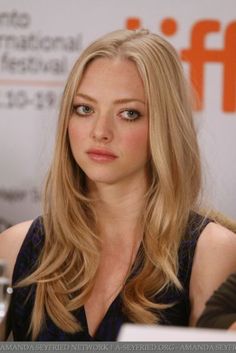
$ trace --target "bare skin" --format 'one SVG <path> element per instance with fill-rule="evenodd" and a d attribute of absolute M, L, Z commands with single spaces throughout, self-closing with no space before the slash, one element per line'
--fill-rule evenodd
<path fill-rule="evenodd" d="M 220 285 L 231 273 L 235 272 L 236 266 L 235 249 L 236 251 L 236 234 L 218 224 L 213 223 L 209 223 L 202 233 L 198 241 L 194 259 L 190 283 L 190 297 L 192 308 L 190 322 L 191 325 L 195 325 L 204 308 L 206 302 L 214 292 Z"/>
<path fill-rule="evenodd" d="M 231 324 L 229 328 L 229 330 L 233 331 L 236 330 L 236 322 L 235 322 Z"/>

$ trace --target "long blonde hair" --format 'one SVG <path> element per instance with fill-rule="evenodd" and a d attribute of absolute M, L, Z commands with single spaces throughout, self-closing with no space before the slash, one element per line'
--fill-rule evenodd
<path fill-rule="evenodd" d="M 131 31 L 127 30 L 119 30 L 106 35 L 93 43 L 84 51 L 75 64 L 69 76 L 62 99 L 53 161 L 48 175 L 45 191 L 43 223 L 45 231 L 45 241 L 37 269 L 19 285 L 37 284 L 35 302 L 31 322 L 32 338 L 36 338 L 44 321 L 45 310 L 59 328 L 71 334 L 82 329 L 72 312 L 84 305 L 92 290 L 100 259 L 101 245 L 99 236 L 96 232 L 96 215 L 91 202 L 86 195 L 85 176 L 73 158 L 68 137 L 68 123 L 72 113 L 73 100 L 85 69 L 92 60 L 101 57 L 115 58 L 119 57 L 129 59 L 135 63 L 143 81 L 149 109 L 149 133 L 151 157 L 150 167 L 151 173 L 151 181 L 146 202 L 143 220 L 144 232 L 142 244 L 143 253 L 142 264 L 137 274 L 128 278 L 122 290 L 123 309 L 132 322 L 152 324 L 158 321 L 157 315 L 153 313 L 153 309 L 160 309 L 166 306 L 153 301 L 154 296 L 170 283 L 181 289 L 177 276 L 178 270 L 178 248 L 185 231 L 190 212 L 196 206 L 201 184 L 201 177 L 199 153 L 192 116 L 191 105 L 179 58 L 172 46 L 161 37 L 146 30 Z"/>

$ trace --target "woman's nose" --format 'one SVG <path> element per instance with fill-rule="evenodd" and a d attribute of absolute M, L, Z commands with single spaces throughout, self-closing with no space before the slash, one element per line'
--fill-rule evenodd
<path fill-rule="evenodd" d="M 107 143 L 111 141 L 113 137 L 113 132 L 112 121 L 112 116 L 102 115 L 103 116 L 98 116 L 94 122 L 91 133 L 91 137 L 95 140 L 99 142 L 103 142 Z"/>

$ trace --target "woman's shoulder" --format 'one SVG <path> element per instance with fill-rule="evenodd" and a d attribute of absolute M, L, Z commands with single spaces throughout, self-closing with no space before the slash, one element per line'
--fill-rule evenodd
<path fill-rule="evenodd" d="M 235 253 L 236 247 L 236 235 L 233 231 L 222 225 L 218 223 L 213 222 L 209 222 L 206 226 L 201 233 L 198 241 L 197 246 L 198 251 L 209 254 L 209 246 L 215 257 L 215 253 L 218 252 L 222 255 L 221 252 L 227 250 L 228 255 L 232 254 L 236 259 Z"/>
<path fill-rule="evenodd" d="M 210 276 L 210 271 L 214 272 L 217 267 L 219 270 L 217 275 L 216 273 L 216 278 L 221 273 L 220 269 L 224 270 L 230 273 L 230 269 L 233 267 L 234 270 L 236 270 L 236 234 L 232 231 L 224 226 L 218 223 L 210 222 L 203 230 L 200 235 L 196 246 L 195 263 L 196 268 L 204 268 L 206 273 Z"/>
<path fill-rule="evenodd" d="M 199 248 L 203 247 L 205 250 L 205 246 L 212 243 L 219 246 L 222 244 L 225 246 L 231 242 L 235 243 L 236 239 L 235 233 L 236 227 L 236 223 L 226 223 L 225 219 L 217 217 L 213 214 L 203 215 L 200 213 L 194 213 L 193 211 L 190 215 L 185 236 L 182 240 L 189 242 L 193 242 Z"/>
<path fill-rule="evenodd" d="M 40 217 L 35 220 L 31 220 L 20 223 L 13 226 L 9 228 L 0 234 L 0 258 L 6 261 L 8 271 L 8 275 L 12 278 L 14 268 L 18 255 L 21 250 L 23 246 L 27 241 L 27 238 L 32 238 L 28 236 L 35 232 L 35 228 L 39 227 Z"/>
<path fill-rule="evenodd" d="M 222 225 L 218 223 L 214 222 L 209 222 L 206 227 L 202 231 L 197 242 L 194 263 L 194 268 L 196 272 L 203 270 L 201 275 L 208 276 L 211 281 L 215 279 L 223 280 L 224 275 L 223 272 L 228 272 L 229 275 L 234 270 L 236 270 L 236 235 L 233 231 Z M 214 278 L 211 278 L 211 276 L 214 272 Z M 215 273 L 216 268 L 219 270 Z"/>
<path fill-rule="evenodd" d="M 192 212 L 189 219 L 185 235 L 180 244 L 179 252 L 180 276 L 184 283 L 189 283 L 191 273 L 197 270 L 191 271 L 194 264 L 195 269 L 201 266 L 205 267 L 205 273 L 212 267 L 209 261 L 215 262 L 219 253 L 219 260 L 224 259 L 228 265 L 231 261 L 224 254 L 228 254 L 231 259 L 236 259 L 235 252 L 236 254 L 236 234 L 227 228 L 218 223 L 215 218 L 208 215 L 196 213 Z"/>
<path fill-rule="evenodd" d="M 236 234 L 232 231 L 220 224 L 210 222 L 203 230 L 200 235 L 198 240 L 194 257 L 190 286 L 190 296 L 192 296 L 193 314 L 193 318 L 192 322 L 196 322 L 196 319 L 202 311 L 205 303 L 216 289 L 231 273 L 236 271 Z M 195 293 L 199 293 L 196 297 Z"/>

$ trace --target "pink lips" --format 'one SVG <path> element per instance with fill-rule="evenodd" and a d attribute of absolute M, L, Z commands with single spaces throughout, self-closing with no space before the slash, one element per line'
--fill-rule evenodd
<path fill-rule="evenodd" d="M 88 150 L 87 153 L 92 160 L 99 162 L 107 162 L 115 160 L 118 157 L 111 152 L 106 150 L 100 149 L 90 149 L 92 150 Z"/>

